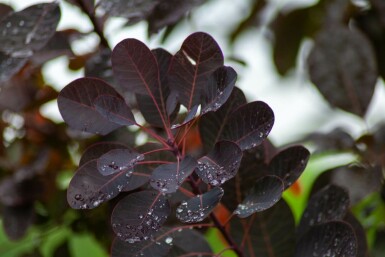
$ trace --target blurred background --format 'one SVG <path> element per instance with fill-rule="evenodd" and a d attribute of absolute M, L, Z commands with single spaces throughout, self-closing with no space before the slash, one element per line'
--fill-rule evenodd
<path fill-rule="evenodd" d="M 3 205 L 1 223 L 9 224 L 5 230 L 0 230 L 0 257 L 30 256 L 94 256 L 107 256 L 111 233 L 108 223 L 109 206 L 103 206 L 91 212 L 69 210 L 66 203 L 65 190 L 73 174 L 81 153 L 87 145 L 98 140 L 68 130 L 59 113 L 56 99 L 58 91 L 75 79 L 89 75 L 97 75 L 106 79 L 111 76 L 110 71 L 102 63 L 107 61 L 109 52 L 99 35 L 94 32 L 95 25 L 89 17 L 95 13 L 108 44 L 112 48 L 124 38 L 135 38 L 144 42 L 151 48 L 163 47 L 173 54 L 177 51 L 185 38 L 193 32 L 204 31 L 212 35 L 221 47 L 225 57 L 225 64 L 233 67 L 238 73 L 237 86 L 244 90 L 248 101 L 262 100 L 271 106 L 275 114 L 275 123 L 269 138 L 276 147 L 306 141 L 317 133 L 331 137 L 321 137 L 319 144 L 331 141 L 322 154 L 314 154 L 300 185 L 285 196 L 293 209 L 297 222 L 304 207 L 313 182 L 319 174 L 335 167 L 360 162 L 365 158 L 348 148 L 353 145 L 370 148 L 366 141 L 358 141 L 365 135 L 375 136 L 373 131 L 385 120 L 385 89 L 383 79 L 377 76 L 372 96 L 364 113 L 360 115 L 327 100 L 311 81 L 307 64 L 316 36 L 323 26 L 325 17 L 337 16 L 348 27 L 354 29 L 364 27 L 363 17 L 374 10 L 378 1 L 286 0 L 200 0 L 191 1 L 191 5 L 173 15 L 162 27 L 160 21 L 143 18 L 137 22 L 124 16 L 128 15 L 105 4 L 96 9 L 96 14 L 90 0 L 81 0 L 85 6 L 80 6 L 77 0 L 59 1 L 61 16 L 57 29 L 61 33 L 52 44 L 48 42 L 41 52 L 35 54 L 8 74 L 1 73 L 0 101 L 2 141 L 0 165 L 1 171 L 0 201 Z M 32 0 L 0 0 L 0 21 L 13 10 L 17 12 L 35 4 L 54 1 Z M 382 209 L 371 216 L 364 217 L 360 220 L 368 231 L 370 245 L 376 245 L 376 229 L 370 231 L 371 227 L 383 226 L 383 219 L 378 218 L 384 213 Z M 363 199 L 373 192 L 378 192 L 368 203 L 377 206 L 381 184 L 376 184 L 358 197 Z M 336 10 L 345 10 L 333 2 L 340 2 L 350 7 L 339 15 L 330 11 L 330 5 Z M 0 67 L 5 70 L 11 62 L 6 55 L 1 54 Z M 314 153 L 321 149 L 314 138 L 314 142 L 308 144 Z M 338 128 L 334 140 L 328 133 Z M 357 213 L 368 206 L 364 204 L 357 207 Z M 385 142 L 380 129 L 378 142 Z M 110 135 L 109 139 L 119 138 L 119 135 Z M 353 60 L 346 65 L 351 65 L 361 60 Z M 384 36 L 385 24 L 379 33 Z M 381 181 L 381 174 L 372 180 Z M 383 146 L 379 146 L 381 157 Z"/>

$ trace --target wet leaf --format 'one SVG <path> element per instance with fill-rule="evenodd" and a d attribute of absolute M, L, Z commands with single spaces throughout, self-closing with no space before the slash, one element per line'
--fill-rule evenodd
<path fill-rule="evenodd" d="M 113 241 L 111 253 L 111 257 L 121 257 L 140 256 L 147 257 L 160 256 L 158 257 L 166 256 L 171 249 L 172 245 L 168 244 L 163 240 L 147 240 L 133 243 L 129 243 L 121 240 L 118 237 Z"/>
<path fill-rule="evenodd" d="M 9 54 L 13 57 L 27 57 L 32 55 L 36 51 L 42 48 L 54 34 L 60 19 L 60 10 L 59 5 L 56 1 L 52 3 L 46 3 L 34 5 L 18 12 L 12 12 L 0 21 L 0 51 Z"/>
<path fill-rule="evenodd" d="M 201 157 L 198 161 L 198 166 L 196 172 L 198 175 L 204 182 L 213 186 L 219 186 L 235 176 L 237 172 L 241 162 L 242 156 L 242 152 L 240 148 L 235 143 L 228 141 L 219 141 L 215 146 L 213 150 L 209 152 L 206 156 Z"/>
<path fill-rule="evenodd" d="M 122 97 L 118 96 L 109 95 L 105 94 L 106 95 L 101 95 L 96 98 L 93 103 L 95 108 L 99 113 L 102 116 L 106 119 L 114 123 L 119 125 L 128 126 L 136 124 L 134 117 L 131 110 L 128 106 L 125 101 Z"/>
<path fill-rule="evenodd" d="M 201 113 L 204 114 L 211 111 L 217 111 L 228 99 L 235 85 L 237 77 L 237 73 L 230 67 L 224 66 L 217 69 L 212 75 L 209 79 L 209 84 L 205 90 L 204 97 L 204 101 L 202 107 Z"/>
<path fill-rule="evenodd" d="M 308 63 L 311 81 L 315 84 L 321 93 L 332 106 L 337 107 L 360 116 L 363 116 L 366 112 L 372 97 L 377 79 L 377 71 L 374 53 L 372 47 L 367 39 L 358 31 L 351 31 L 341 26 L 335 25 L 320 32 L 315 41 L 315 45 L 310 54 L 308 59 Z"/>
<path fill-rule="evenodd" d="M 97 166 L 98 170 L 102 175 L 106 176 L 114 174 L 120 172 L 124 170 L 131 170 L 135 164 L 139 161 L 144 159 L 143 155 L 137 152 L 132 149 L 113 149 L 99 157 L 97 161 Z"/>
<path fill-rule="evenodd" d="M 239 88 L 235 87 L 232 92 L 229 98 L 224 105 L 215 112 L 210 112 L 201 117 L 199 125 L 199 129 L 202 140 L 203 146 L 205 151 L 208 152 L 213 148 L 215 144 L 219 139 L 225 125 L 230 116 L 230 113 L 238 107 L 246 103 L 246 99 L 243 93 Z"/>
<path fill-rule="evenodd" d="M 110 16 L 122 17 L 127 18 L 129 22 L 133 21 L 138 22 L 146 18 L 153 11 L 155 6 L 158 4 L 159 0 L 102 0 L 98 2 L 98 8 L 100 8 Z"/>
<path fill-rule="evenodd" d="M 157 112 L 155 124 L 158 125 L 159 117 L 163 128 L 169 128 L 169 123 L 163 94 L 165 89 L 161 88 L 161 80 L 158 62 L 154 53 L 158 54 L 158 58 L 166 58 L 167 53 L 151 52 L 145 44 L 135 39 L 125 39 L 118 44 L 113 50 L 112 57 L 112 64 L 114 75 L 114 77 L 118 80 L 121 91 L 145 95 L 146 96 L 145 100 L 152 100 L 151 108 Z M 149 108 L 142 106 L 140 109 L 144 111 L 147 118 L 155 115 L 147 113 Z M 160 62 L 161 65 L 167 65 L 167 59 L 163 62 Z"/>
<path fill-rule="evenodd" d="M 6 55 L 0 52 L 0 83 L 2 83 L 8 80 L 14 75 L 18 72 L 20 71 L 27 61 L 27 58 L 17 58 Z"/>
<path fill-rule="evenodd" d="M 208 34 L 201 32 L 196 32 L 187 37 L 183 43 L 180 50 L 173 57 L 170 69 L 170 75 L 168 79 L 170 88 L 177 92 L 179 101 L 189 110 L 194 106 L 201 104 L 201 99 L 204 95 L 204 91 L 208 84 L 209 77 L 215 70 L 223 65 L 223 54 L 217 42 Z"/>
<path fill-rule="evenodd" d="M 262 212 L 256 213 L 245 219 L 239 219 L 235 218 L 230 220 L 230 234 L 237 244 L 239 245 L 245 256 L 272 257 L 292 257 L 294 253 L 296 240 L 295 235 L 295 224 L 293 215 L 289 207 L 283 199 L 272 207 Z"/>
<path fill-rule="evenodd" d="M 113 123 L 108 120 L 99 113 L 94 106 L 94 102 L 96 98 L 102 95 L 110 95 L 118 98 L 122 98 L 112 87 L 103 81 L 95 78 L 82 78 L 74 81 L 69 84 L 59 93 L 58 102 L 59 110 L 65 122 L 71 127 L 78 130 L 105 135 L 120 127 L 121 125 Z"/>
<path fill-rule="evenodd" d="M 299 224 L 297 229 L 297 233 L 299 237 L 305 234 L 305 232 L 313 226 L 324 223 L 330 221 L 338 220 L 342 220 L 345 216 L 348 210 L 350 202 L 348 194 L 346 190 L 340 187 L 333 185 L 329 185 L 324 188 L 312 196 L 309 200 L 308 205 L 305 210 L 302 216 Z"/>
<path fill-rule="evenodd" d="M 271 207 L 277 203 L 281 198 L 282 194 L 284 190 L 284 184 L 282 180 L 278 177 L 274 176 L 266 176 L 256 181 L 255 185 L 246 197 L 241 204 L 240 203 L 234 212 L 238 217 L 243 218 L 248 217 L 256 212 L 260 212 L 265 210 Z"/>
<path fill-rule="evenodd" d="M 82 166 L 77 170 L 70 183 L 67 193 L 67 200 L 70 206 L 75 209 L 92 209 L 99 206 L 100 204 L 113 198 L 118 195 L 129 182 L 129 179 L 132 174 L 133 170 L 131 169 L 119 171 L 120 172 L 107 176 L 103 176 L 98 170 L 98 164 L 97 160 L 92 160 Z"/>
<path fill-rule="evenodd" d="M 181 123 L 172 125 L 171 128 L 172 129 L 176 129 L 181 127 L 189 123 L 194 120 L 197 116 L 199 106 L 197 105 L 195 106 L 193 106 L 187 113 L 185 117 Z"/>
<path fill-rule="evenodd" d="M 348 212 L 344 219 L 344 222 L 348 223 L 352 228 L 354 231 L 355 236 L 357 240 L 357 256 L 361 257 L 368 257 L 369 255 L 368 245 L 366 235 L 365 229 L 363 227 L 356 217 L 350 212 Z"/>
<path fill-rule="evenodd" d="M 186 223 L 196 223 L 201 221 L 205 219 L 212 211 L 217 205 L 220 201 L 224 193 L 223 189 L 219 187 L 216 187 L 201 195 L 196 196 L 192 198 L 187 201 L 182 201 L 182 203 L 177 207 L 176 212 L 176 216 L 181 222 Z"/>
<path fill-rule="evenodd" d="M 179 229 L 171 235 L 172 239 L 173 249 L 177 248 L 179 250 L 185 253 L 197 253 L 197 255 L 200 253 L 212 253 L 212 251 L 204 235 L 196 230 L 188 229 Z M 195 242 L 192 244 L 188 242 L 190 242 Z"/>
<path fill-rule="evenodd" d="M 88 147 L 84 152 L 79 162 L 79 167 L 89 161 L 98 159 L 99 157 L 113 149 L 128 149 L 126 148 L 128 147 L 123 144 L 114 142 L 97 142 Z"/>
<path fill-rule="evenodd" d="M 156 127 L 164 127 L 162 116 L 168 118 L 167 125 L 171 122 L 172 118 L 170 116 L 174 110 L 176 106 L 176 95 L 171 95 L 170 90 L 168 86 L 166 77 L 168 72 L 172 57 L 172 55 L 164 49 L 159 48 L 152 50 L 152 52 L 156 59 L 158 66 L 159 70 L 160 82 L 160 88 L 153 91 L 153 96 L 141 94 L 136 95 L 138 107 L 141 112 L 148 123 Z M 174 103 L 172 107 L 168 111 L 167 104 L 169 100 Z M 156 104 L 161 107 L 161 112 L 158 111 Z M 154 97 L 155 102 L 151 99 Z M 160 112 L 162 115 L 161 117 Z"/>
<path fill-rule="evenodd" d="M 133 193 L 122 199 L 116 206 L 113 211 L 111 218 L 112 226 L 115 233 L 122 240 L 131 243 L 137 242 L 149 239 L 151 235 L 160 229 L 170 213 L 170 207 L 168 201 L 162 194 L 155 191 L 141 191 L 139 192 Z"/>
<path fill-rule="evenodd" d="M 271 130 L 274 123 L 274 114 L 270 107 L 265 103 L 260 101 L 256 101 L 244 105 L 232 112 L 224 127 L 220 137 L 221 140 L 228 140 L 237 143 L 241 150 L 249 149 L 258 146 L 267 137 Z"/>
<path fill-rule="evenodd" d="M 153 172 L 150 178 L 150 183 L 153 188 L 163 193 L 175 193 L 187 177 L 191 175 L 195 168 L 197 164 L 196 160 L 190 156 L 186 156 L 182 161 L 174 163 L 168 164 L 164 164 L 157 167 Z"/>
<path fill-rule="evenodd" d="M 346 256 L 353 257 L 357 256 L 357 240 L 354 234 L 354 232 L 351 226 L 344 222 L 338 221 L 331 221 L 329 222 L 312 227 L 299 241 L 296 248 L 295 257 L 322 256 Z"/>
<path fill-rule="evenodd" d="M 277 176 L 283 180 L 284 184 L 285 190 L 293 184 L 300 176 L 304 170 L 306 166 L 310 156 L 310 152 L 306 148 L 302 146 L 292 146 L 280 152 L 274 156 L 269 165 L 269 173 L 273 175 Z"/>

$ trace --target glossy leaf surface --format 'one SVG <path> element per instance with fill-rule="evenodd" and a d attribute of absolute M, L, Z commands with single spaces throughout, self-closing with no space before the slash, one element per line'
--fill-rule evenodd
<path fill-rule="evenodd" d="M 220 186 L 228 180 L 234 177 L 237 172 L 241 162 L 242 156 L 242 152 L 240 148 L 235 143 L 228 141 L 220 141 L 215 145 L 214 149 L 205 156 L 201 157 L 198 161 L 198 165 L 196 171 L 198 175 L 204 182 L 213 186 Z"/>
<path fill-rule="evenodd" d="M 136 124 L 134 117 L 130 109 L 123 98 L 110 95 L 100 95 L 95 99 L 93 103 L 95 107 L 99 114 L 111 122 L 124 126 L 128 126 Z"/>
<path fill-rule="evenodd" d="M 311 81 L 315 84 L 321 93 L 332 106 L 337 107 L 349 112 L 362 116 L 365 114 L 373 95 L 374 89 L 377 79 L 377 69 L 374 55 L 372 47 L 367 39 L 359 31 L 352 31 L 340 26 L 335 26 L 321 32 L 316 39 L 316 43 L 309 56 L 308 62 Z"/>
<path fill-rule="evenodd" d="M 187 177 L 191 175 L 195 168 L 197 164 L 196 160 L 193 158 L 188 156 L 181 161 L 176 163 L 166 164 L 161 165 L 156 168 L 153 172 L 150 178 L 150 183 L 153 188 L 163 193 L 173 193 L 177 191 L 179 187 L 184 181 Z"/>
<path fill-rule="evenodd" d="M 99 158 L 98 157 L 97 166 L 98 170 L 102 175 L 106 176 L 114 174 L 120 172 L 124 170 L 128 170 L 133 169 L 133 166 L 139 161 L 144 159 L 144 156 L 135 151 L 131 149 L 114 149 L 104 154 Z"/>
<path fill-rule="evenodd" d="M 278 153 L 271 161 L 269 165 L 269 174 L 275 175 L 279 177 L 283 180 L 285 188 L 286 189 L 289 187 L 297 180 L 304 170 L 306 166 L 310 156 L 310 152 L 306 148 L 302 146 L 294 146 L 286 149 Z"/>
<path fill-rule="evenodd" d="M 192 198 L 187 201 L 182 201 L 182 203 L 177 207 L 176 212 L 176 216 L 181 222 L 188 223 L 196 223 L 201 221 L 205 219 L 212 211 L 217 205 L 220 201 L 224 193 L 223 189 L 219 187 L 216 187 L 201 195 L 196 196 Z"/>
<path fill-rule="evenodd" d="M 267 136 L 270 132 L 274 123 L 274 116 L 273 112 L 269 106 L 265 102 L 256 101 L 244 105 L 240 107 L 234 111 L 226 122 L 226 124 L 222 131 L 220 139 L 223 140 L 228 140 L 237 143 L 239 147 L 243 150 L 252 148 L 258 146 Z"/>
<path fill-rule="evenodd" d="M 223 55 L 219 46 L 211 36 L 202 32 L 198 32 L 191 35 L 185 39 L 180 50 L 173 57 L 170 69 L 169 84 L 170 88 L 177 92 L 179 101 L 189 110 L 194 106 L 200 104 L 202 96 L 204 98 L 204 91 L 208 84 L 209 77 L 215 70 L 223 65 Z"/>
<path fill-rule="evenodd" d="M 170 213 L 170 207 L 168 201 L 162 194 L 155 191 L 141 191 L 139 192 L 133 193 L 127 196 L 116 205 L 112 214 L 111 219 L 113 229 L 117 236 L 122 240 L 131 243 L 137 242 L 149 239 L 150 236 L 160 229 Z"/>
<path fill-rule="evenodd" d="M 93 144 L 87 148 L 86 149 L 82 155 L 80 160 L 79 163 L 79 167 L 89 161 L 98 159 L 99 157 L 113 149 L 129 149 L 123 144 L 122 144 L 114 142 L 100 142 Z"/>
<path fill-rule="evenodd" d="M 18 12 L 12 12 L 0 21 L 0 51 L 10 54 L 14 57 L 26 57 L 31 56 L 33 52 L 42 48 L 54 34 L 60 19 L 60 9 L 58 3 L 54 2 L 55 3 L 47 3 L 34 5 Z"/>
<path fill-rule="evenodd" d="M 295 225 L 294 218 L 289 207 L 284 200 L 282 200 L 272 207 L 262 212 L 256 213 L 245 219 L 232 219 L 230 222 L 230 234 L 241 248 L 245 256 L 273 257 L 292 257 L 294 253 L 296 240 L 295 235 Z"/>
<path fill-rule="evenodd" d="M 271 207 L 278 202 L 281 198 L 284 189 L 284 185 L 282 180 L 278 177 L 274 176 L 266 176 L 258 180 L 257 180 L 254 186 L 250 192 L 243 201 L 237 208 L 234 212 L 237 216 L 241 218 L 245 218 L 257 212 L 263 211 Z"/>
<path fill-rule="evenodd" d="M 332 221 L 312 227 L 299 241 L 296 248 L 295 257 L 322 256 L 340 256 L 353 257 L 357 256 L 357 240 L 354 234 L 353 228 L 346 223 L 338 221 Z"/>
<path fill-rule="evenodd" d="M 299 235 L 303 235 L 310 227 L 330 221 L 337 220 L 342 220 L 346 214 L 349 207 L 349 196 L 346 190 L 340 187 L 333 185 L 329 185 L 324 188 L 312 196 L 309 200 L 308 205 L 305 210 L 303 214 L 299 225 L 297 231 Z"/>
<path fill-rule="evenodd" d="M 235 87 L 226 103 L 215 112 L 210 112 L 206 114 L 200 119 L 199 128 L 200 133 L 202 140 L 203 146 L 205 151 L 208 152 L 213 148 L 215 144 L 220 138 L 220 136 L 230 116 L 230 113 L 241 105 L 246 104 L 246 99 L 243 93 L 239 88 Z"/>
<path fill-rule="evenodd" d="M 67 200 L 70 206 L 75 209 L 91 209 L 97 207 L 102 203 L 111 199 L 118 195 L 129 182 L 129 178 L 134 170 L 131 169 L 127 170 L 123 170 L 115 174 L 107 176 L 103 176 L 98 170 L 97 165 L 97 160 L 92 160 L 80 167 L 76 172 L 69 185 L 67 193 Z"/>
<path fill-rule="evenodd" d="M 101 95 L 110 95 L 118 98 L 122 98 L 111 86 L 101 80 L 92 78 L 82 78 L 74 81 L 67 85 L 59 94 L 58 101 L 59 110 L 65 122 L 72 128 L 86 132 L 97 133 L 104 135 L 120 127 L 121 125 L 111 122 L 100 114 L 96 109 L 93 102 Z"/>

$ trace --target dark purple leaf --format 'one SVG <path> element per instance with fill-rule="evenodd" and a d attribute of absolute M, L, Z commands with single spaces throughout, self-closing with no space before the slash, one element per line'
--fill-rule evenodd
<path fill-rule="evenodd" d="M 187 201 L 182 201 L 182 203 L 177 207 L 176 212 L 176 216 L 181 222 L 186 223 L 196 223 L 201 221 L 205 219 L 212 211 L 217 205 L 220 201 L 224 193 L 223 189 L 219 187 L 216 187 L 201 195 L 198 195 L 192 198 Z"/>
<path fill-rule="evenodd" d="M 355 236 L 354 232 L 351 226 L 345 222 L 337 221 L 332 221 L 312 227 L 299 241 L 296 248 L 295 257 L 324 256 L 357 257 L 357 240 Z"/>
<path fill-rule="evenodd" d="M 201 179 L 205 182 L 213 186 L 219 186 L 235 176 L 237 172 L 241 162 L 242 156 L 242 152 L 240 148 L 235 143 L 228 141 L 221 141 L 215 144 L 214 149 L 205 156 L 201 157 L 198 161 L 198 166 L 196 172 Z"/>
<path fill-rule="evenodd" d="M 34 5 L 18 12 L 12 12 L 0 21 L 0 51 L 13 56 L 11 57 L 27 57 L 32 55 L 34 51 L 41 49 L 49 40 L 54 34 L 60 19 L 60 10 L 59 5 L 56 1 L 52 3 L 46 3 Z"/>
<path fill-rule="evenodd" d="M 213 148 L 215 144 L 219 139 L 225 125 L 230 116 L 231 112 L 240 106 L 246 103 L 246 99 L 242 91 L 235 86 L 229 98 L 226 102 L 220 109 L 215 112 L 210 112 L 201 117 L 199 125 L 200 134 L 202 139 L 203 146 L 206 152 L 208 152 Z"/>
<path fill-rule="evenodd" d="M 331 151 L 338 150 L 349 150 L 354 148 L 355 142 L 351 135 L 344 130 L 346 129 L 340 128 L 336 128 L 331 131 L 324 133 L 315 132 L 310 134 L 304 138 L 304 141 L 309 141 L 314 142 L 317 148 L 315 152 Z"/>
<path fill-rule="evenodd" d="M 283 180 L 284 184 L 285 190 L 293 184 L 297 180 L 304 170 L 306 166 L 310 156 L 310 152 L 306 148 L 302 146 L 292 146 L 278 153 L 271 161 L 269 165 L 269 173 L 279 177 Z"/>
<path fill-rule="evenodd" d="M 100 142 L 93 144 L 86 149 L 82 155 L 82 156 L 79 162 L 79 167 L 89 161 L 98 159 L 99 157 L 113 149 L 126 149 L 128 148 L 124 145 L 119 143 L 111 142 Z"/>
<path fill-rule="evenodd" d="M 106 95 L 101 95 L 96 98 L 93 103 L 95 108 L 99 113 L 102 116 L 108 120 L 119 125 L 128 126 L 136 124 L 134 117 L 131 110 L 128 106 L 125 101 L 121 96 L 116 96 L 110 95 L 104 94 Z"/>
<path fill-rule="evenodd" d="M 123 188 L 123 191 L 131 191 L 136 189 L 146 184 L 149 180 L 150 176 L 152 172 L 152 169 L 145 165 L 138 165 L 134 167 L 134 171 L 130 177 L 129 180 L 128 184 Z"/>
<path fill-rule="evenodd" d="M 125 39 L 118 44 L 113 50 L 112 57 L 112 64 L 114 75 L 118 82 L 119 82 L 121 91 L 145 95 L 149 96 L 144 100 L 152 102 L 150 109 L 155 110 L 158 114 L 155 123 L 161 122 L 162 127 L 167 128 L 169 127 L 168 115 L 166 111 L 165 98 L 163 97 L 164 89 L 161 88 L 161 78 L 158 63 L 154 53 L 143 43 L 135 39 Z M 142 106 L 141 110 L 146 113 L 146 116 L 154 116 L 154 114 L 147 114 L 149 108 Z M 164 58 L 168 54 L 156 52 L 159 59 Z M 160 65 L 166 65 L 162 61 Z M 140 96 L 138 101 L 142 102 Z"/>
<path fill-rule="evenodd" d="M 230 235 L 241 249 L 245 256 L 272 257 L 292 257 L 294 253 L 296 240 L 295 235 L 295 224 L 293 215 L 289 207 L 283 199 L 272 207 L 262 212 L 255 213 L 251 217 L 244 219 L 233 218 L 230 222 Z"/>
<path fill-rule="evenodd" d="M 212 253 L 212 251 L 204 235 L 196 230 L 190 229 L 179 229 L 171 235 L 172 238 L 173 249 L 176 248 L 184 253 L 196 253 L 196 255 L 199 255 L 199 253 Z M 193 244 L 188 242 L 194 242 Z"/>
<path fill-rule="evenodd" d="M 154 7 L 158 4 L 159 0 L 102 0 L 98 2 L 98 7 L 102 9 L 106 13 L 110 16 L 122 17 L 126 18 L 130 21 L 132 20 L 138 22 L 145 19 L 154 9 Z"/>
<path fill-rule="evenodd" d="M 265 176 L 258 180 L 255 184 L 251 191 L 246 197 L 241 204 L 240 203 L 234 212 L 237 216 L 241 218 L 245 218 L 257 212 L 263 211 L 271 207 L 277 203 L 281 198 L 282 194 L 284 190 L 284 184 L 282 180 L 278 177 L 274 176 Z"/>
<path fill-rule="evenodd" d="M 28 205 L 14 206 L 15 207 L 7 206 L 3 206 L 2 211 L 2 222 L 6 235 L 12 240 L 18 240 L 22 238 L 25 234 L 28 228 L 32 224 L 34 217 L 34 204 L 26 204 Z"/>
<path fill-rule="evenodd" d="M 15 74 L 21 70 L 21 69 L 27 61 L 27 58 L 15 58 L 4 54 L 0 52 L 0 83 L 2 83 L 8 80 Z"/>
<path fill-rule="evenodd" d="M 344 189 L 340 187 L 333 185 L 329 185 L 324 188 L 312 196 L 309 200 L 308 205 L 305 210 L 303 214 L 299 225 L 297 229 L 298 236 L 304 235 L 307 230 L 316 225 L 335 220 L 342 220 L 345 216 L 348 210 L 349 206 L 349 199 L 348 192 Z"/>
<path fill-rule="evenodd" d="M 5 206 L 14 207 L 25 205 L 27 205 L 33 202 L 41 195 L 42 191 L 41 187 L 42 187 L 41 183 L 35 179 L 28 179 L 20 178 L 20 180 L 17 179 L 16 173 L 15 176 L 10 178 L 5 178 L 1 181 L 0 186 L 0 203 Z"/>
<path fill-rule="evenodd" d="M 134 165 L 139 161 L 144 160 L 144 155 L 141 154 L 131 149 L 113 149 L 106 153 L 101 156 L 97 161 L 97 166 L 98 170 L 102 175 L 106 176 L 114 174 L 120 172 L 124 170 L 132 170 Z"/>
<path fill-rule="evenodd" d="M 0 109 L 5 109 L 17 112 L 19 112 L 23 110 L 33 103 L 36 99 L 35 97 L 38 90 L 37 85 L 35 84 L 39 83 L 36 81 L 38 74 L 34 74 L 30 77 L 14 76 L 9 80 L 1 84 L 0 95 Z"/>
<path fill-rule="evenodd" d="M 169 80 L 169 87 L 177 92 L 179 101 L 189 110 L 194 106 L 201 104 L 201 100 L 208 85 L 209 76 L 218 68 L 223 66 L 223 55 L 221 50 L 217 43 L 209 34 L 198 32 L 191 35 L 185 39 L 180 50 L 174 56 L 171 64 Z"/>
<path fill-rule="evenodd" d="M 168 201 L 162 194 L 155 191 L 141 191 L 139 192 L 133 193 L 122 199 L 116 206 L 113 211 L 111 218 L 113 230 L 120 239 L 127 242 L 132 243 L 149 239 L 151 235 L 158 231 L 166 220 L 170 213 L 170 207 Z"/>
<path fill-rule="evenodd" d="M 240 107 L 234 111 L 226 122 L 220 137 L 221 140 L 228 140 L 237 143 L 239 147 L 243 150 L 252 148 L 258 146 L 267 137 L 271 130 L 274 123 L 274 114 L 270 107 L 265 103 L 260 101 L 256 101 L 244 105 Z"/>
<path fill-rule="evenodd" d="M 255 148 L 248 150 L 244 151 L 240 166 L 235 178 L 228 181 L 223 186 L 225 193 L 222 202 L 230 211 L 234 211 L 241 202 L 242 202 L 253 187 L 257 180 L 269 174 L 268 171 L 268 163 L 275 150 L 274 148 L 268 140 L 265 140 L 262 144 Z"/>
<path fill-rule="evenodd" d="M 82 166 L 77 170 L 70 183 L 67 193 L 67 200 L 70 206 L 75 209 L 91 209 L 97 207 L 102 203 L 111 199 L 118 195 L 129 182 L 133 170 L 123 170 L 115 174 L 107 176 L 103 176 L 98 170 L 97 165 L 97 160 L 92 160 Z"/>
<path fill-rule="evenodd" d="M 310 54 L 308 60 L 309 69 L 311 81 L 315 84 L 321 93 L 332 106 L 337 107 L 349 112 L 362 116 L 365 114 L 371 100 L 377 79 L 377 73 L 376 62 L 372 47 L 367 39 L 358 31 L 352 31 L 340 26 L 333 26 L 320 32 L 316 39 L 315 45 Z"/>
<path fill-rule="evenodd" d="M 357 256 L 362 257 L 369 257 L 368 243 L 367 242 L 366 233 L 363 227 L 354 215 L 350 212 L 348 212 L 344 219 L 344 221 L 350 225 L 353 228 L 355 236 L 357 240 Z"/>
<path fill-rule="evenodd" d="M 133 256 L 152 257 L 157 256 L 159 257 L 166 256 L 171 249 L 172 245 L 165 242 L 165 240 L 147 240 L 133 243 L 129 243 L 121 240 L 119 238 L 115 238 L 112 245 L 111 257 L 126 257 Z"/>
<path fill-rule="evenodd" d="M 141 153 L 145 155 L 145 160 L 143 161 L 165 161 L 176 162 L 176 159 L 174 154 L 170 151 L 166 149 L 164 149 L 164 146 L 160 144 L 156 143 L 146 143 L 146 144 L 136 147 L 136 150 Z M 155 164 L 148 164 L 147 166 L 155 168 L 155 167 L 159 165 Z"/>
<path fill-rule="evenodd" d="M 166 77 L 168 72 L 172 57 L 172 55 L 164 49 L 159 48 L 152 50 L 152 52 L 156 59 L 158 66 L 159 70 L 160 82 L 160 87 L 153 91 L 153 96 L 145 95 L 141 94 L 137 94 L 136 96 L 139 109 L 143 115 L 147 122 L 156 127 L 164 127 L 162 117 L 169 117 L 173 112 L 177 105 L 176 95 L 170 94 L 170 90 L 167 83 Z M 156 104 L 161 107 L 161 112 L 158 112 Z M 154 96 L 155 102 L 151 99 Z M 171 123 L 169 120 L 167 124 Z"/>
<path fill-rule="evenodd" d="M 114 84 L 111 59 L 111 50 L 108 48 L 101 48 L 90 58 L 87 60 L 84 67 L 85 71 L 85 76 L 88 77 L 95 77 L 100 78 L 109 83 Z"/>
<path fill-rule="evenodd" d="M 209 79 L 209 83 L 207 88 L 205 89 L 203 106 L 202 107 L 201 113 L 204 114 L 211 111 L 216 111 L 227 101 L 230 96 L 235 84 L 237 77 L 237 73 L 230 67 L 224 66 L 217 69 L 212 75 Z"/>
<path fill-rule="evenodd" d="M 118 98 L 122 98 L 110 85 L 101 80 L 94 78 L 82 78 L 74 81 L 69 84 L 59 93 L 58 102 L 59 110 L 65 122 L 71 127 L 78 130 L 105 135 L 120 127 L 121 125 L 110 122 L 97 111 L 94 104 L 96 98 L 102 95 L 110 95 Z"/>
<path fill-rule="evenodd" d="M 175 193 L 187 177 L 191 175 L 195 168 L 197 164 L 196 160 L 194 158 L 187 156 L 182 161 L 174 163 L 168 164 L 164 164 L 159 166 L 154 170 L 150 179 L 151 186 L 155 189 L 163 193 Z"/>
<path fill-rule="evenodd" d="M 148 33 L 149 35 L 153 34 L 157 32 L 161 29 L 166 26 L 171 26 L 175 24 L 189 11 L 193 8 L 205 2 L 205 0 L 193 0 L 187 1 L 171 0 L 166 1 L 159 1 L 159 3 L 154 9 L 147 19 L 149 24 L 148 29 Z"/>

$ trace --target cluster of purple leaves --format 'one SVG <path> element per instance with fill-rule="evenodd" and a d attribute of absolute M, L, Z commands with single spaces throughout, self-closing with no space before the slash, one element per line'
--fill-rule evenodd
<path fill-rule="evenodd" d="M 121 127 L 136 126 L 155 141 L 132 148 L 116 142 L 100 142 L 89 147 L 83 154 L 76 172 L 69 185 L 67 200 L 71 207 L 77 209 L 91 209 L 120 195 L 112 213 L 110 222 L 117 237 L 112 248 L 112 256 L 175 256 L 185 253 L 212 254 L 202 237 L 200 246 L 190 249 L 183 238 L 202 235 L 183 231 L 196 227 L 210 227 L 215 226 L 221 230 L 231 248 L 239 255 L 250 250 L 245 243 L 249 241 L 245 236 L 239 241 L 241 231 L 247 236 L 253 236 L 249 229 L 257 215 L 263 215 L 279 202 L 283 205 L 282 194 L 303 173 L 310 154 L 303 146 L 294 146 L 278 152 L 270 159 L 255 154 L 266 147 L 262 144 L 273 126 L 274 114 L 268 105 L 259 101 L 247 103 L 244 94 L 235 86 L 237 74 L 231 67 L 224 66 L 224 59 L 221 49 L 212 37 L 206 33 L 198 32 L 186 38 L 178 52 L 173 55 L 162 49 L 151 50 L 137 39 L 125 39 L 113 49 L 111 58 L 114 77 L 117 83 L 112 85 L 100 79 L 88 77 L 73 81 L 60 92 L 58 99 L 59 109 L 65 122 L 72 128 L 90 133 L 105 135 Z M 232 233 L 228 233 L 212 211 L 222 202 L 232 213 L 228 224 L 240 223 L 243 228 L 231 229 Z M 354 233 L 349 230 L 345 235 L 331 234 L 345 243 L 334 245 L 333 251 L 352 253 L 356 251 Z M 196 124 L 199 128 L 203 151 L 196 153 L 190 153 L 186 144 L 186 136 Z M 293 236 L 287 239 L 292 253 L 295 248 L 295 235 L 293 227 Z M 131 106 L 126 104 L 134 95 L 138 104 Z M 140 113 L 147 123 L 141 125 L 136 121 Z M 302 247 L 299 243 L 296 256 L 304 256 Z M 323 230 L 316 230 L 308 232 L 316 238 Z M 263 251 L 271 246 L 266 245 L 251 251 Z M 269 237 L 278 231 L 272 228 Z M 346 241 L 353 246 L 345 249 Z M 247 219 L 252 221 L 247 227 Z"/>

